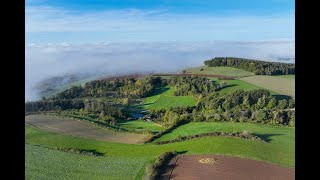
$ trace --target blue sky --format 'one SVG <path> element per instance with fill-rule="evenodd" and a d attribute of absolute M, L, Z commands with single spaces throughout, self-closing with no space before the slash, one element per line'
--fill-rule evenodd
<path fill-rule="evenodd" d="M 161 41 L 211 41 L 215 40 L 238 41 L 292 40 L 294 40 L 294 0 L 288 0 L 185 0 L 83 0 L 27 0 L 26 5 L 26 43 L 59 43 L 63 42 L 76 43 L 115 41 L 144 41 L 148 42 Z"/>

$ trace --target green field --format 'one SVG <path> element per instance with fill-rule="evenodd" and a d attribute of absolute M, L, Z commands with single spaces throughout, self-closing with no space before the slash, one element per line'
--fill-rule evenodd
<path fill-rule="evenodd" d="M 217 84 L 218 84 L 222 81 L 226 81 L 228 84 L 228 86 L 220 90 L 219 92 L 226 93 L 231 92 L 237 90 L 242 90 L 247 91 L 251 90 L 264 89 L 260 87 L 255 85 L 238 79 L 232 80 L 219 80 L 215 78 L 208 78 L 212 80 Z"/>
<path fill-rule="evenodd" d="M 242 78 L 240 79 L 242 80 L 255 85 L 262 87 L 269 90 L 277 92 L 277 93 L 290 96 L 295 97 L 295 79 L 289 78 L 285 78 L 277 76 L 256 76 L 258 75 L 254 76 Z"/>
<path fill-rule="evenodd" d="M 172 107 L 176 107 L 181 106 L 179 107 L 194 106 L 196 103 L 196 101 L 194 97 L 190 96 L 174 96 L 174 87 L 168 87 L 157 87 L 153 96 L 148 97 L 144 99 L 144 103 L 142 107 L 146 109 L 157 109 L 155 110 L 164 109 L 168 109 Z"/>
<path fill-rule="evenodd" d="M 193 106 L 196 104 L 196 100 L 191 96 L 160 96 L 156 101 L 156 102 L 148 106 L 147 109 L 157 109 L 155 110 L 164 109 L 168 109 L 172 107 L 182 107 Z"/>
<path fill-rule="evenodd" d="M 144 121 L 142 120 L 131 120 L 133 121 L 128 121 L 120 123 L 118 123 L 116 124 L 122 128 L 130 130 L 138 130 L 136 131 L 143 130 L 149 130 L 154 132 L 159 131 L 165 129 L 159 125 L 156 124 L 156 123 Z"/>
<path fill-rule="evenodd" d="M 217 75 L 230 76 L 242 76 L 240 77 L 246 76 L 250 76 L 254 75 L 254 73 L 242 70 L 237 68 L 227 67 L 214 67 L 200 66 L 202 67 L 190 68 L 186 69 L 186 73 L 203 74 Z M 199 70 L 203 68 L 203 71 L 201 71 Z"/>
<path fill-rule="evenodd" d="M 91 174 L 96 174 L 95 179 L 124 179 L 136 179 L 141 179 L 146 164 L 162 153 L 175 150 L 179 152 L 186 152 L 186 154 L 221 154 L 230 155 L 264 161 L 291 167 L 294 167 L 295 160 L 294 151 L 294 128 L 289 128 L 275 127 L 245 123 L 191 123 L 180 127 L 160 139 L 161 140 L 169 139 L 186 134 L 194 134 L 217 130 L 222 131 L 240 131 L 247 130 L 269 139 L 269 143 L 245 139 L 241 139 L 226 137 L 209 137 L 162 145 L 148 144 L 125 144 L 99 141 L 70 136 L 47 132 L 28 126 L 25 132 L 26 138 L 25 140 L 27 144 L 39 145 L 45 147 L 75 148 L 89 150 L 94 150 L 105 155 L 102 157 L 90 157 L 83 159 L 78 156 L 73 154 L 48 151 L 42 148 L 37 149 L 45 152 L 32 153 L 37 150 L 26 150 L 26 177 L 36 177 L 40 179 L 44 176 L 54 179 L 68 178 L 73 179 L 80 179 L 76 177 L 87 177 Z M 105 171 L 98 165 L 103 162 L 106 162 Z M 91 158 L 98 158 L 94 160 L 99 167 L 93 166 Z M 60 163 L 59 159 L 67 163 Z M 76 163 L 75 159 L 80 161 Z M 55 163 L 53 159 L 57 159 Z M 77 176 L 73 176 L 76 172 Z M 39 155 L 43 153 L 43 156 Z"/>
<path fill-rule="evenodd" d="M 139 172 L 141 168 L 147 160 L 142 157 L 121 157 L 105 156 L 101 157 L 97 156 L 92 156 L 69 153 L 45 148 L 37 146 L 26 144 L 25 147 L 25 165 L 26 179 L 133 179 Z"/>
<path fill-rule="evenodd" d="M 244 129 L 252 133 L 256 133 L 259 137 L 259 134 L 263 135 L 270 134 L 270 140 L 273 141 L 273 140 L 280 141 L 286 145 L 295 142 L 291 140 L 293 140 L 295 129 L 287 127 L 274 127 L 270 125 L 264 125 L 249 123 L 242 123 L 222 122 L 192 122 L 185 125 L 180 126 L 172 132 L 163 136 L 155 141 L 156 142 L 160 141 L 164 141 L 177 138 L 179 136 L 188 136 L 202 133 L 211 132 L 215 132 L 219 131 L 224 132 L 242 132 Z M 282 135 L 275 135 L 280 134 Z"/>

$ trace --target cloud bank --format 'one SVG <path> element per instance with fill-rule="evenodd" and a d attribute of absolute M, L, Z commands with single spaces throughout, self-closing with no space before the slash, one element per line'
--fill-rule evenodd
<path fill-rule="evenodd" d="M 252 42 L 218 41 L 195 42 L 129 42 L 125 43 L 105 42 L 90 44 L 74 44 L 68 43 L 50 44 L 26 44 L 26 96 L 26 100 L 34 100 L 39 98 L 34 88 L 37 83 L 47 78 L 55 76 L 62 76 L 66 74 L 74 74 L 91 76 L 123 74 L 139 72 L 143 73 L 158 72 L 171 72 L 178 71 L 186 67 L 199 66 L 203 65 L 203 61 L 218 56 L 229 56 L 258 59 L 270 61 L 294 62 L 295 53 L 295 48 L 294 41 L 264 41 Z"/>

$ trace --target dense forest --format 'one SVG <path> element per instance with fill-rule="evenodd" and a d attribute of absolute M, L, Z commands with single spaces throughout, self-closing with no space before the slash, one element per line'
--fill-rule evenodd
<path fill-rule="evenodd" d="M 130 119 L 130 114 L 126 110 L 131 101 L 130 100 L 138 99 L 152 95 L 156 87 L 175 86 L 174 96 L 180 96 L 190 95 L 197 99 L 197 104 L 192 107 L 177 107 L 166 110 L 149 110 L 145 117 L 163 124 L 166 126 L 171 126 L 182 121 L 217 121 L 250 122 L 274 124 L 295 126 L 295 114 L 291 109 L 295 107 L 294 99 L 277 99 L 266 90 L 254 90 L 248 91 L 238 90 L 228 93 L 221 93 L 218 91 L 228 85 L 223 81 L 219 84 L 215 84 L 214 81 L 204 77 L 190 76 L 183 76 L 181 77 L 173 77 L 169 79 L 158 77 L 148 77 L 144 79 L 125 78 L 121 80 L 117 79 L 108 81 L 104 80 L 98 80 L 89 82 L 84 85 L 75 86 L 54 96 L 33 102 L 26 102 L 26 112 L 52 111 L 75 110 L 81 113 L 83 112 L 96 114 L 102 117 L 108 116 L 117 118 Z M 99 97 L 110 98 L 111 102 L 104 100 Z"/>
<path fill-rule="evenodd" d="M 148 117 L 153 119 L 154 121 L 163 122 L 169 126 L 183 120 L 199 122 L 204 121 L 210 122 L 215 121 L 247 122 L 253 122 L 267 124 L 274 124 L 295 126 L 295 112 L 290 109 L 295 108 L 295 103 L 294 99 L 277 99 L 269 94 L 271 92 L 264 90 L 254 90 L 250 91 L 236 90 L 236 91 L 226 94 L 213 93 L 204 97 L 200 95 L 196 107 L 178 107 L 167 110 L 151 110 Z"/>
<path fill-rule="evenodd" d="M 25 111 L 28 112 L 50 111 L 72 110 L 78 110 L 82 112 L 101 114 L 101 116 L 106 116 L 108 115 L 118 117 L 123 117 L 123 111 L 120 107 L 110 105 L 106 102 L 90 99 L 58 99 L 54 100 L 50 99 L 43 99 L 39 101 L 29 102 L 25 103 Z"/>
<path fill-rule="evenodd" d="M 295 74 L 295 65 L 290 63 L 286 63 L 272 62 L 263 61 L 248 59 L 232 57 L 216 57 L 208 61 L 207 59 L 204 63 L 204 64 L 210 67 L 217 66 L 221 66 L 232 67 L 242 69 L 248 71 L 253 72 L 257 75 L 280 75 Z"/>
<path fill-rule="evenodd" d="M 49 98 L 52 99 L 71 99 L 85 97 L 102 97 L 109 96 L 121 98 L 142 98 L 151 95 L 154 90 L 155 86 L 162 83 L 160 77 L 150 77 L 143 79 L 125 78 L 121 80 L 120 79 L 110 80 L 97 80 L 88 82 L 82 87 L 81 85 L 77 86 L 74 86 L 69 89 L 59 93 L 56 95 Z"/>

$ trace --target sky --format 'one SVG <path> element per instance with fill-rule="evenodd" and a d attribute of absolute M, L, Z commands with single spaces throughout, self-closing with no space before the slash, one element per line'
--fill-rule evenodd
<path fill-rule="evenodd" d="M 73 43 L 111 41 L 197 41 L 220 40 L 245 41 L 278 40 L 290 40 L 294 39 L 294 0 L 288 0 L 178 0 L 71 0 L 26 0 L 26 39 L 27 43 L 59 43 L 66 42 Z"/>
<path fill-rule="evenodd" d="M 166 72 L 179 71 L 184 68 L 203 65 L 203 61 L 209 59 L 220 56 L 228 56 L 294 63 L 295 55 L 295 18 L 294 0 L 158 0 L 26 0 L 25 49 L 26 78 L 25 95 L 26 100 L 35 100 L 40 98 L 35 88 L 39 82 L 44 81 L 50 77 L 63 76 L 67 74 L 100 76 L 140 72 Z"/>

